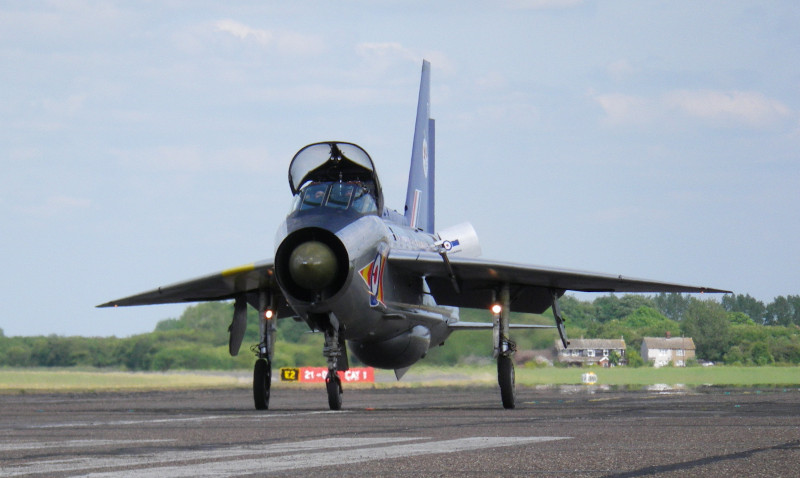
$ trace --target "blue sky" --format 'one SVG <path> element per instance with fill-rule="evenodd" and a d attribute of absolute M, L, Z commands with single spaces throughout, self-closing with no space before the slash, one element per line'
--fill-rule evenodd
<path fill-rule="evenodd" d="M 789 1 L 648 1 L 513 0 L 488 2 L 357 1 L 99 2 L 0 2 L 0 262 L 0 326 L 7 335 L 128 335 L 150 331 L 160 319 L 179 316 L 184 305 L 94 310 L 96 304 L 170 283 L 273 256 L 275 230 L 291 205 L 286 170 L 293 153 L 310 142 L 335 139 L 359 143 L 374 157 L 389 207 L 402 208 L 422 58 L 432 61 L 432 114 L 437 120 L 437 223 L 440 228 L 470 220 L 479 234 L 484 257 L 732 289 L 767 302 L 780 295 L 800 294 L 800 12 L 800 3 Z"/>

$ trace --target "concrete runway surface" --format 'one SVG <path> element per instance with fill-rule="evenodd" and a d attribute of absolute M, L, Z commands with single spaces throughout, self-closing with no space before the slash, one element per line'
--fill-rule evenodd
<path fill-rule="evenodd" d="M 249 390 L 68 394 L 0 395 L 0 476 L 131 476 L 140 477 L 215 476 L 376 476 L 447 477 L 524 476 L 633 477 L 637 476 L 792 477 L 800 476 L 800 389 L 725 390 L 713 389 L 677 392 L 633 391 L 606 391 L 584 387 L 536 389 L 518 387 L 516 410 L 502 410 L 498 389 L 485 387 L 345 389 L 343 411 L 328 412 L 324 388 L 274 388 L 270 411 L 254 411 Z"/>

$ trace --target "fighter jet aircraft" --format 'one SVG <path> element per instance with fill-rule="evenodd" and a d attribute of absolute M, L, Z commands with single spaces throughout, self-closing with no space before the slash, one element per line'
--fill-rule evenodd
<path fill-rule="evenodd" d="M 324 355 L 328 369 L 326 387 L 330 410 L 339 410 L 342 405 L 342 383 L 336 372 L 349 369 L 348 350 L 365 365 L 394 370 L 398 379 L 433 347 L 442 345 L 452 332 L 463 329 L 491 329 L 503 407 L 515 407 L 514 344 L 508 333 L 511 328 L 557 327 L 564 346 L 568 346 L 558 300 L 566 291 L 609 292 L 728 292 L 722 290 L 562 269 L 477 259 L 480 249 L 476 233 L 469 223 L 437 231 L 434 220 L 435 122 L 430 117 L 430 63 L 423 61 L 407 193 L 402 213 L 386 207 L 375 165 L 366 150 L 352 143 L 330 140 L 305 146 L 290 161 L 288 179 L 294 202 L 291 211 L 279 227 L 274 258 L 167 286 L 100 305 L 104 307 L 206 301 L 234 300 L 229 346 L 230 355 L 237 355 L 245 332 L 247 304 L 259 311 L 260 337 L 254 371 L 253 394 L 256 409 L 269 407 L 272 362 L 277 319 L 292 317 L 305 322 L 311 330 L 325 333 Z M 539 314 L 552 307 L 555 326 L 517 325 L 509 323 L 510 310 Z M 459 320 L 458 307 L 489 309 L 492 322 L 468 324 Z"/>

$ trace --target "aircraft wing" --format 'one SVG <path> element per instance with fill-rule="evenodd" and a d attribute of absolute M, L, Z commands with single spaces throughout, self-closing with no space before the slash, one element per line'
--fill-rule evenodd
<path fill-rule="evenodd" d="M 621 292 L 726 293 L 730 291 L 710 288 L 630 278 L 622 276 L 548 267 L 528 265 L 454 256 L 448 256 L 454 278 L 450 277 L 450 271 L 440 255 L 434 252 L 391 250 L 387 260 L 392 267 L 426 277 L 426 281 L 437 304 L 462 307 L 489 308 L 494 300 L 494 292 L 499 284 L 510 284 L 512 310 L 520 312 L 541 313 L 552 305 L 553 290 L 560 296 L 567 290 L 587 292 Z"/>
<path fill-rule="evenodd" d="M 157 288 L 153 290 L 101 304 L 96 307 L 110 307 L 192 302 L 225 300 L 232 299 L 240 295 L 267 289 L 280 294 L 274 275 L 274 265 L 272 259 L 229 269 L 223 271 Z M 294 314 L 282 298 L 279 302 L 277 312 L 279 317 L 288 316 Z"/>

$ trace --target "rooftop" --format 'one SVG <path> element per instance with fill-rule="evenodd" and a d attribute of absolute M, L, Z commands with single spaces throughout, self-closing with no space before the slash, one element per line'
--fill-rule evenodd
<path fill-rule="evenodd" d="M 643 344 L 649 349 L 661 349 L 684 350 L 695 350 L 695 345 L 691 337 L 676 337 L 672 338 L 656 337 L 643 337 Z"/>

